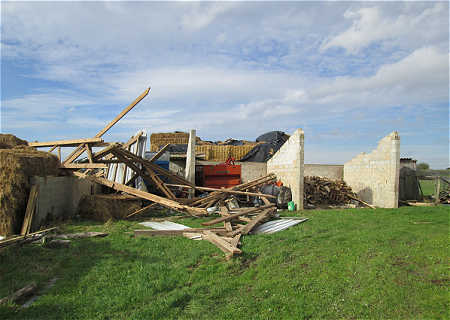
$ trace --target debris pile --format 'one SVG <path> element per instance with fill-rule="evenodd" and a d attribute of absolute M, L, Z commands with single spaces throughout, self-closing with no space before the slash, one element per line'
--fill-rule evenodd
<path fill-rule="evenodd" d="M 339 180 L 333 181 L 329 179 L 316 176 L 306 176 L 304 179 L 304 198 L 307 204 L 314 205 L 330 205 L 347 204 L 351 201 L 356 199 L 356 194 L 352 192 L 351 188 L 346 185 L 345 181 Z"/>
<path fill-rule="evenodd" d="M 276 196 L 262 193 L 260 189 L 262 185 L 276 180 L 275 174 L 269 174 L 251 181 L 226 188 L 217 189 L 197 186 L 178 175 L 155 164 L 168 148 L 170 144 L 166 144 L 149 160 L 138 154 L 140 134 L 135 135 L 126 143 L 107 143 L 100 138 L 105 133 L 147 95 L 150 87 L 104 128 L 92 138 L 43 142 L 31 142 L 25 145 L 26 141 L 9 136 L 0 141 L 3 148 L 14 146 L 14 148 L 1 149 L 1 171 L 2 191 L 0 197 L 1 204 L 0 227 L 10 229 L 0 232 L 7 235 L 18 232 L 14 228 L 27 225 L 34 209 L 27 207 L 27 199 L 35 199 L 38 191 L 31 193 L 28 178 L 34 175 L 42 176 L 62 174 L 89 180 L 107 187 L 111 191 L 125 195 L 101 196 L 85 196 L 79 203 L 78 213 L 84 217 L 100 221 L 105 221 L 130 217 L 140 211 L 142 199 L 184 214 L 199 217 L 209 216 L 216 211 L 222 217 L 201 223 L 205 228 L 190 229 L 190 233 L 197 232 L 230 255 L 241 253 L 238 247 L 240 236 L 248 234 L 261 223 L 266 221 L 276 213 Z M 215 153 L 215 148 L 230 150 L 235 148 L 253 148 L 254 144 L 230 140 L 221 145 L 198 144 L 200 148 L 209 147 L 209 156 L 231 158 L 231 150 L 226 155 Z M 255 144 L 272 139 L 268 144 L 279 145 L 285 142 L 286 136 L 278 132 L 272 132 Z M 32 239 L 26 227 L 22 238 L 14 238 L 11 243 L 19 244 Z M 182 196 L 190 189 L 198 190 L 201 196 L 189 199 Z M 61 147 L 75 147 L 72 153 L 62 160 Z M 155 143 L 167 142 L 165 133 L 154 137 Z M 177 142 L 186 142 L 186 134 L 175 133 Z M 239 202 L 251 203 L 252 207 L 240 208 Z M 37 147 L 51 147 L 48 152 L 36 151 Z M 157 191 L 153 193 L 147 192 L 146 184 L 151 186 Z M 253 203 L 254 197 L 263 202 Z M 58 156 L 49 153 L 56 149 Z M 94 153 L 94 148 L 104 148 Z M 128 204 L 122 206 L 125 197 Z M 88 157 L 79 159 L 84 153 Z M 17 191 L 24 196 L 16 196 Z M 149 233 L 154 237 L 157 233 Z M 149 235 L 148 229 L 144 234 Z M 139 230 L 134 235 L 139 235 Z M 25 211 L 27 215 L 24 220 Z"/>
<path fill-rule="evenodd" d="M 450 179 L 445 177 L 440 177 L 441 180 L 444 184 L 444 190 L 440 192 L 439 191 L 438 201 L 439 203 L 444 204 L 450 204 Z M 445 188 L 445 186 L 447 183 L 447 188 Z"/>

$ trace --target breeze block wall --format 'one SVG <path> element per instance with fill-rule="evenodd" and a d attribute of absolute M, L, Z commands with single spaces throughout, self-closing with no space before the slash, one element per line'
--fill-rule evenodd
<path fill-rule="evenodd" d="M 100 186 L 90 181 L 83 179 L 79 179 L 72 177 L 47 177 L 30 177 L 30 185 L 39 185 L 38 197 L 37 195 L 35 213 L 32 222 L 32 230 L 39 230 L 41 223 L 44 219 L 48 219 L 70 217 L 74 215 L 79 201 L 82 196 L 95 194 L 100 192 Z"/>
<path fill-rule="evenodd" d="M 342 165 L 335 165 L 315 164 L 305 164 L 304 167 L 305 167 L 304 172 L 304 176 L 318 176 L 332 180 L 343 180 L 343 176 L 344 166 Z"/>
<path fill-rule="evenodd" d="M 267 173 L 276 173 L 278 181 L 280 179 L 284 186 L 291 188 L 292 194 L 292 201 L 295 203 L 297 211 L 303 209 L 304 170 L 304 132 L 300 127 L 291 136 L 271 159 L 267 163 Z"/>
<path fill-rule="evenodd" d="M 363 152 L 351 160 L 344 164 L 344 180 L 360 198 L 366 202 L 375 206 L 389 208 L 398 208 L 398 202 L 399 175 L 400 163 L 400 137 L 396 130 L 378 142 L 377 150 L 369 154 Z"/>

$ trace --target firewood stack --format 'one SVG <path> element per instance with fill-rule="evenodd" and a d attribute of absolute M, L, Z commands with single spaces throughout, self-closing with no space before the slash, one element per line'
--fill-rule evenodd
<path fill-rule="evenodd" d="M 443 191 L 440 192 L 439 197 L 439 203 L 444 204 L 450 204 L 450 185 L 448 188 Z"/>
<path fill-rule="evenodd" d="M 346 185 L 345 181 L 341 180 L 333 181 L 329 179 L 316 176 L 306 176 L 304 179 L 304 198 L 307 204 L 314 205 L 331 205 L 348 204 L 350 201 L 355 199 L 356 195 L 357 194 L 353 193 L 350 187 Z"/>

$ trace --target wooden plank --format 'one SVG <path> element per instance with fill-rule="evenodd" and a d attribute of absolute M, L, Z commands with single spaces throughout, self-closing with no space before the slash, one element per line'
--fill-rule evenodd
<path fill-rule="evenodd" d="M 271 211 L 275 210 L 277 209 L 271 208 L 265 210 L 252 219 L 253 220 L 246 225 L 245 225 L 241 232 L 242 235 L 247 235 L 256 225 L 262 221 L 267 218 Z"/>
<path fill-rule="evenodd" d="M 4 298 L 0 300 L 0 306 L 2 306 L 8 302 L 8 301 L 12 301 L 15 302 L 29 295 L 30 295 L 36 290 L 37 286 L 35 282 L 31 282 L 30 284 L 15 292 L 7 297 Z"/>
<path fill-rule="evenodd" d="M 232 238 L 231 246 L 236 247 L 238 247 L 240 239 L 242 235 L 243 234 L 240 234 L 236 235 L 236 236 Z"/>
<path fill-rule="evenodd" d="M 166 151 L 170 146 L 170 144 L 166 144 L 162 149 L 158 151 L 158 153 L 153 156 L 149 161 L 151 163 L 153 163 L 159 159 Z"/>
<path fill-rule="evenodd" d="M 227 236 L 230 237 L 234 237 L 240 234 L 241 234 L 241 230 L 246 226 L 244 225 L 239 226 L 237 229 L 236 229 L 231 232 L 227 233 Z"/>
<path fill-rule="evenodd" d="M 147 90 L 146 90 L 126 108 L 114 119 L 105 127 L 98 133 L 96 134 L 94 138 L 99 138 L 105 133 L 116 123 L 124 116 L 136 105 L 147 95 L 150 89 L 149 87 Z M 68 162 L 70 163 L 77 159 L 83 152 L 82 148 L 84 144 L 80 144 L 76 150 L 63 161 L 64 162 Z"/>
<path fill-rule="evenodd" d="M 59 166 L 59 168 L 64 169 L 100 169 L 107 168 L 107 165 L 106 165 L 102 163 L 61 163 Z"/>
<path fill-rule="evenodd" d="M 67 146 L 65 147 L 73 146 L 77 146 L 81 144 L 91 143 L 104 142 L 101 138 L 94 138 L 83 139 L 65 140 L 54 141 L 42 142 L 28 142 L 28 146 L 35 147 L 54 147 L 50 152 L 54 150 L 57 146 Z"/>
<path fill-rule="evenodd" d="M 138 168 L 133 162 L 132 164 L 131 160 L 126 159 L 124 154 L 120 152 L 122 150 L 118 149 L 116 149 L 112 150 L 112 152 L 115 156 L 129 167 L 143 178 L 143 179 L 151 184 L 161 191 L 169 198 L 176 198 L 173 194 L 164 184 L 154 172 L 153 170 L 147 170 L 150 176 L 149 178 L 140 168 Z"/>
<path fill-rule="evenodd" d="M 92 148 L 89 144 L 85 144 L 85 148 L 88 155 L 89 163 L 93 164 L 91 163 L 95 162 L 93 161 Z"/>
<path fill-rule="evenodd" d="M 72 174 L 79 177 L 107 186 L 116 190 L 124 192 L 155 202 L 173 209 L 185 212 L 197 216 L 203 216 L 208 215 L 207 209 L 193 208 L 184 205 L 180 205 L 178 202 L 171 200 L 130 187 L 108 180 L 100 177 L 88 176 L 80 172 L 73 172 Z"/>
<path fill-rule="evenodd" d="M 231 244 L 227 242 L 222 239 L 216 234 L 210 231 L 211 230 L 207 230 L 204 232 L 208 237 L 208 241 L 209 241 L 214 244 L 221 250 L 226 253 L 237 254 L 243 252 L 239 249 L 235 247 L 231 246 Z"/>
<path fill-rule="evenodd" d="M 240 216 L 259 211 L 260 210 L 266 209 L 270 207 L 272 207 L 276 204 L 268 204 L 270 205 L 265 205 L 260 207 L 247 209 L 240 212 L 219 218 L 209 221 L 200 224 L 204 226 L 209 226 L 226 221 L 227 221 L 231 220 Z"/>
<path fill-rule="evenodd" d="M 268 195 L 264 195 L 260 193 L 256 193 L 241 191 L 232 190 L 225 188 L 222 187 L 221 189 L 215 188 L 203 187 L 195 186 L 191 186 L 176 184 L 165 184 L 169 187 L 186 188 L 192 188 L 196 190 L 203 191 L 208 191 L 217 192 L 219 191 L 225 193 L 242 195 L 255 196 L 262 196 L 270 198 L 276 198 L 276 196 Z"/>
<path fill-rule="evenodd" d="M 105 133 L 114 125 L 124 116 L 135 106 L 149 93 L 150 89 L 150 87 L 147 89 L 137 98 L 126 108 L 115 118 L 94 137 L 100 137 Z"/>
<path fill-rule="evenodd" d="M 134 237 L 162 237 L 183 236 L 183 233 L 201 233 L 205 231 L 212 231 L 221 234 L 225 234 L 228 232 L 223 228 L 218 227 L 220 228 L 192 228 L 177 230 L 173 229 L 169 230 L 147 230 L 149 229 L 141 230 L 134 230 Z"/>
<path fill-rule="evenodd" d="M 33 185 L 31 186 L 30 195 L 28 201 L 24 219 L 21 231 L 21 236 L 27 235 L 30 231 L 31 224 L 32 220 L 35 210 L 36 202 L 39 189 L 39 186 Z"/>
<path fill-rule="evenodd" d="M 350 198 L 354 199 L 355 200 L 359 201 L 369 207 L 373 209 L 377 209 L 375 207 L 358 198 L 353 196 L 353 195 L 350 194 L 346 195 Z"/>

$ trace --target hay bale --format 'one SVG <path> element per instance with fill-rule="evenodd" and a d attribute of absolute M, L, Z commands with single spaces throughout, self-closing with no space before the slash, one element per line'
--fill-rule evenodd
<path fill-rule="evenodd" d="M 0 149 L 11 149 L 15 147 L 16 146 L 21 146 L 19 145 L 27 146 L 28 144 L 28 142 L 24 140 L 20 139 L 15 136 L 11 134 L 0 134 Z"/>
<path fill-rule="evenodd" d="M 118 220 L 123 219 L 127 216 L 141 209 L 141 199 L 133 200 L 115 195 L 106 196 L 108 195 L 85 195 L 80 199 L 77 210 L 77 214 L 86 219 L 102 222 L 106 222 L 110 220 Z"/>
<path fill-rule="evenodd" d="M 20 144 L 14 148 L 4 149 L 0 149 L 0 235 L 7 236 L 20 233 L 21 228 L 29 196 L 30 190 L 29 178 L 35 176 L 44 177 L 57 174 L 59 165 L 59 160 L 56 155 L 42 151 L 38 151 L 34 148 L 23 145 L 23 140 L 17 138 L 9 137 L 3 143 L 10 145 L 15 144 Z M 11 135 L 1 135 L 5 137 Z"/>
<path fill-rule="evenodd" d="M 189 140 L 189 133 L 181 132 L 176 132 L 172 133 L 154 133 L 150 135 L 150 141 L 151 145 L 149 150 L 155 152 L 159 151 L 159 148 L 166 145 L 167 144 L 188 144 Z M 196 138 L 196 142 L 201 141 L 201 138 L 197 136 Z"/>

